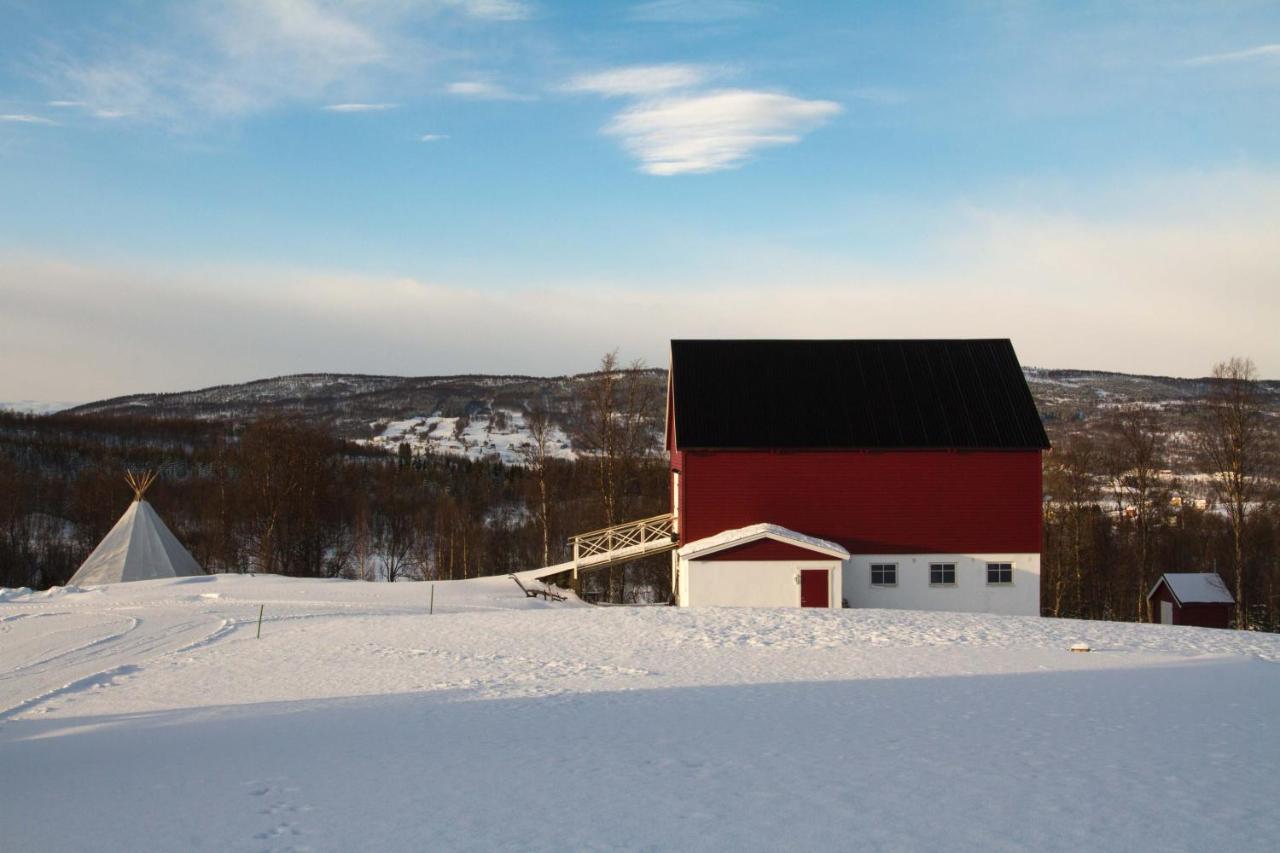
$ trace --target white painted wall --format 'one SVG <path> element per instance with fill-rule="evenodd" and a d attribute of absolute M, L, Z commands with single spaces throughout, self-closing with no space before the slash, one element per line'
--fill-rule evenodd
<path fill-rule="evenodd" d="M 672 472 L 671 488 L 672 492 L 672 533 L 679 533 L 680 527 L 680 472 Z"/>
<path fill-rule="evenodd" d="M 800 607 L 799 573 L 801 569 L 823 569 L 828 571 L 830 607 L 841 607 L 843 577 L 840 560 L 818 557 L 812 560 L 726 561 L 677 559 L 677 599 L 680 606 L 795 607 Z"/>
<path fill-rule="evenodd" d="M 1035 553 L 1020 554 L 939 554 L 853 555 L 845 564 L 843 574 L 843 594 L 851 607 L 889 608 L 1027 615 L 1040 615 L 1040 555 Z M 871 563 L 896 563 L 898 585 L 891 587 L 872 587 L 870 568 Z M 929 565 L 936 562 L 956 564 L 956 586 L 931 586 Z M 1013 564 L 1013 583 L 1009 585 L 988 585 L 986 581 L 987 562 L 1005 562 Z"/>
<path fill-rule="evenodd" d="M 672 566 L 673 578 L 672 587 L 675 592 L 676 602 L 678 606 L 686 606 L 688 599 L 688 573 L 686 569 L 687 561 L 681 559 L 676 552 L 672 552 Z"/>

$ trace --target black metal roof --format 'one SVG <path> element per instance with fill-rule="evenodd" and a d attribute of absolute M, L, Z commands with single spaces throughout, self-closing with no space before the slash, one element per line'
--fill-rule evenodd
<path fill-rule="evenodd" d="M 1011 342 L 1007 339 L 940 340 L 673 340 L 670 378 L 676 445 L 682 449 L 811 449 L 834 448 L 883 449 L 1048 449 L 1049 443 Z"/>

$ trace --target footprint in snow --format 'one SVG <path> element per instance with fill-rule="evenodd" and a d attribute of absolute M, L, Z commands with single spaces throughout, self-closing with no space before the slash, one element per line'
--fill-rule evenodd
<path fill-rule="evenodd" d="M 312 848 L 297 843 L 306 832 L 293 820 L 285 819 L 310 810 L 309 806 L 297 804 L 286 797 L 300 789 L 281 784 L 285 780 L 254 780 L 245 783 L 248 796 L 255 798 L 261 805 L 257 813 L 274 820 L 268 828 L 253 834 L 253 841 L 268 842 L 269 846 L 262 848 L 263 853 L 304 853 Z"/>

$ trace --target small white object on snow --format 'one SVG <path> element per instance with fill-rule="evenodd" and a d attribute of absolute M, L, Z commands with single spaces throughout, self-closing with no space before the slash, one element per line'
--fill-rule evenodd
<path fill-rule="evenodd" d="M 1090 652 L 1091 648 L 1088 643 L 1078 642 L 1071 645 L 1070 651 L 1075 652 Z"/>

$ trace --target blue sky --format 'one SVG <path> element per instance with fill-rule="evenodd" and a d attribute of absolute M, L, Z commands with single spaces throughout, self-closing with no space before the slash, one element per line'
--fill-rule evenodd
<path fill-rule="evenodd" d="M 793 3 L 728 0 L 592 3 L 498 0 L 267 0 L 181 3 L 0 1 L 0 399 L 81 399 L 317 370 L 426 374 L 465 371 L 560 373 L 586 369 L 608 348 L 661 364 L 670 336 L 1011 336 L 1025 363 L 1197 375 L 1231 354 L 1252 355 L 1265 375 L 1280 375 L 1280 167 L 1280 3 Z"/>

